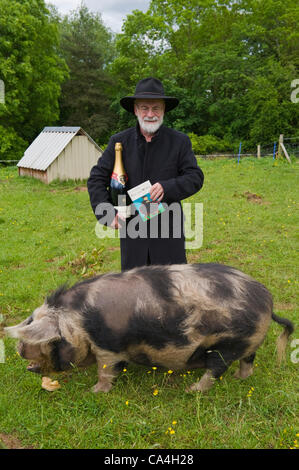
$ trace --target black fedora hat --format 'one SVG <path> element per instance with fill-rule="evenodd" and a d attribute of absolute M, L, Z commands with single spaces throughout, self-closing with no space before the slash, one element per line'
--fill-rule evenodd
<path fill-rule="evenodd" d="M 165 112 L 169 111 L 175 108 L 179 104 L 179 100 L 174 97 L 165 96 L 164 89 L 161 81 L 155 78 L 150 77 L 145 79 L 140 80 L 136 86 L 135 92 L 135 96 L 128 96 L 121 99 L 120 103 L 123 108 L 132 113 L 134 113 L 134 101 L 137 99 L 163 99 L 165 102 Z"/>

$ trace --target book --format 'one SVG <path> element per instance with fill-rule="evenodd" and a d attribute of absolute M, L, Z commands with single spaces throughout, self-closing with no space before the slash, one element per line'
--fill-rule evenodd
<path fill-rule="evenodd" d="M 161 203 L 156 202 L 151 199 L 150 195 L 150 191 L 152 186 L 149 180 L 147 180 L 139 185 L 127 191 L 142 220 L 146 221 L 152 218 L 165 211 L 165 209 Z"/>

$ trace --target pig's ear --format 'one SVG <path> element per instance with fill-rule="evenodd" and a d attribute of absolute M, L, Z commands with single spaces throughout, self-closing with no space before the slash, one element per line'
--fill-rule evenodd
<path fill-rule="evenodd" d="M 34 320 L 29 324 L 24 326 L 24 322 L 16 326 L 10 327 L 4 329 L 7 336 L 19 339 L 27 343 L 33 344 L 46 343 L 52 342 L 60 339 L 61 337 L 58 325 L 57 319 L 49 316 L 45 316 L 38 320 Z"/>

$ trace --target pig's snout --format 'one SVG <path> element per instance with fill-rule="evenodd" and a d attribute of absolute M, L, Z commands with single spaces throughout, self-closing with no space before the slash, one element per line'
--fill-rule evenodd
<path fill-rule="evenodd" d="M 28 358 L 28 350 L 26 354 L 26 347 L 24 342 L 20 341 L 19 342 L 17 346 L 17 350 L 20 356 L 25 359 L 30 360 L 30 354 Z M 40 374 L 42 372 L 41 369 L 40 365 L 34 362 L 31 362 L 27 367 L 27 369 L 28 371 Z"/>

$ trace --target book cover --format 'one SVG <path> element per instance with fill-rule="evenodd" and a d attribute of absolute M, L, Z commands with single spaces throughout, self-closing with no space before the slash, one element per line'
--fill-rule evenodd
<path fill-rule="evenodd" d="M 161 203 L 156 202 L 151 199 L 150 194 L 151 184 L 149 180 L 127 191 L 132 201 L 139 213 L 142 220 L 146 221 L 154 217 L 163 212 L 165 209 Z"/>

